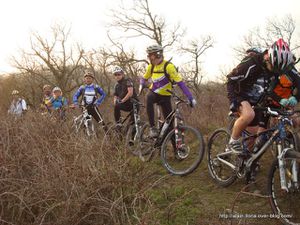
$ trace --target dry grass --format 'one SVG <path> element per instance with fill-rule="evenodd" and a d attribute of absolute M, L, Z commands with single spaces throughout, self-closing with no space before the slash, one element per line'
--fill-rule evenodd
<path fill-rule="evenodd" d="M 96 224 L 147 224 L 153 209 L 147 191 L 164 179 L 155 177 L 153 171 L 146 170 L 144 164 L 128 156 L 123 147 L 111 149 L 100 149 L 101 140 L 91 140 L 73 134 L 67 124 L 61 124 L 50 121 L 36 113 L 31 113 L 21 120 L 8 119 L 2 115 L 0 129 L 1 139 L 0 196 L 0 212 L 1 224 Z"/>

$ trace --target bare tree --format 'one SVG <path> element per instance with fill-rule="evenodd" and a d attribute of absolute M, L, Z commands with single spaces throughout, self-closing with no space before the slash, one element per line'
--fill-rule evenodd
<path fill-rule="evenodd" d="M 234 48 L 236 52 L 237 57 L 240 58 L 245 56 L 245 52 L 248 48 L 253 47 L 268 48 L 276 39 L 282 38 L 288 43 L 292 51 L 294 52 L 300 48 L 300 41 L 299 37 L 295 37 L 296 22 L 291 15 L 287 15 L 281 19 L 275 18 L 268 19 L 266 25 L 264 29 L 260 29 L 258 26 L 249 31 L 249 33 L 243 37 L 242 44 Z"/>
<path fill-rule="evenodd" d="M 203 55 L 208 49 L 213 47 L 214 41 L 212 37 L 210 36 L 206 36 L 199 39 L 194 39 L 189 41 L 185 46 L 181 46 L 180 50 L 185 54 L 189 56 L 190 60 L 186 65 L 185 64 L 186 70 L 185 69 L 184 74 L 187 80 L 191 83 L 193 87 L 196 91 L 196 94 L 200 92 L 199 86 L 201 83 L 203 78 L 203 74 L 201 70 L 201 63 L 202 63 L 200 59 Z"/>
<path fill-rule="evenodd" d="M 186 31 L 180 27 L 182 26 L 178 23 L 172 28 L 167 24 L 166 20 L 162 17 L 152 12 L 150 8 L 148 0 L 133 0 L 133 7 L 128 8 L 121 4 L 118 10 L 112 10 L 111 18 L 113 19 L 110 25 L 112 27 L 120 29 L 124 32 L 128 32 L 130 33 L 126 38 L 139 37 L 145 37 L 165 47 L 171 46 L 183 36 Z"/>
<path fill-rule="evenodd" d="M 46 82 L 55 86 L 60 86 L 65 93 L 68 93 L 75 89 L 79 81 L 79 75 L 83 70 L 81 63 L 84 52 L 80 45 L 78 43 L 75 47 L 69 44 L 70 28 L 57 24 L 51 28 L 52 34 L 52 39 L 45 38 L 36 32 L 32 33 L 30 42 L 31 48 L 29 51 L 21 50 L 21 54 L 19 58 L 15 57 L 12 58 L 13 64 L 21 73 L 27 73 L 34 76 L 42 82 Z"/>

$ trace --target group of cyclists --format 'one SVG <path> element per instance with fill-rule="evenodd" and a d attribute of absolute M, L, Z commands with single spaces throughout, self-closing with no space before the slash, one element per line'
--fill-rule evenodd
<path fill-rule="evenodd" d="M 227 91 L 230 104 L 230 111 L 238 115 L 231 129 L 231 136 L 228 145 L 228 149 L 238 156 L 245 154 L 241 141 L 242 132 L 245 130 L 252 134 L 257 134 L 266 130 L 269 122 L 269 116 L 262 107 L 267 107 L 289 109 L 293 109 L 300 100 L 300 75 L 295 67 L 296 62 L 296 58 L 287 44 L 282 38 L 273 43 L 270 47 L 264 50 L 257 48 L 251 48 L 246 51 L 246 55 L 242 60 L 227 76 Z M 175 83 L 186 97 L 191 107 L 196 105 L 196 100 L 184 81 L 174 64 L 164 59 L 163 47 L 157 44 L 147 47 L 146 51 L 149 64 L 144 75 L 140 78 L 140 85 L 149 89 L 146 100 L 146 110 L 148 117 L 150 128 L 149 136 L 153 138 L 159 136 L 159 131 L 155 125 L 155 121 L 154 104 L 160 105 L 164 119 L 172 112 L 171 91 Z M 83 78 L 84 84 L 80 86 L 73 96 L 72 103 L 68 107 L 75 108 L 84 107 L 96 122 L 100 123 L 102 118 L 98 108 L 105 99 L 106 94 L 100 86 L 96 84 L 94 74 L 90 72 L 85 72 Z M 114 117 L 116 124 L 121 123 L 121 111 L 130 112 L 133 108 L 133 103 L 131 99 L 139 100 L 132 80 L 126 77 L 125 72 L 120 66 L 114 66 L 112 73 L 116 81 L 113 100 L 114 112 Z M 42 107 L 49 112 L 59 109 L 63 109 L 68 106 L 67 100 L 63 95 L 62 91 L 58 86 L 51 89 L 51 85 L 44 85 L 43 89 L 44 95 Z M 19 116 L 27 110 L 26 101 L 20 97 L 19 91 L 15 90 L 12 92 L 13 100 L 9 110 L 9 113 Z M 253 173 L 249 182 L 255 181 L 255 173 Z M 254 148 L 247 148 L 249 154 L 252 152 Z M 172 129 L 173 125 L 171 123 L 169 129 Z M 131 123 L 134 119 L 132 113 Z M 255 146 L 257 140 L 251 145 Z"/>
<path fill-rule="evenodd" d="M 146 49 L 148 60 L 149 58 L 150 63 L 144 75 L 140 81 L 140 85 L 147 86 L 150 90 L 147 98 L 146 109 L 150 125 L 150 136 L 154 137 L 158 136 L 158 131 L 154 124 L 154 104 L 156 103 L 161 106 L 162 112 L 165 118 L 172 110 L 171 99 L 171 93 L 167 91 L 172 89 L 173 84 L 177 84 L 188 99 L 193 108 L 196 104 L 196 100 L 185 84 L 182 77 L 172 62 L 164 60 L 163 49 L 161 45 L 155 44 L 150 46 Z M 100 86 L 94 83 L 95 79 L 94 74 L 90 72 L 86 72 L 83 76 L 84 84 L 80 86 L 73 96 L 72 103 L 68 105 L 67 99 L 63 95 L 62 90 L 58 87 L 54 87 L 52 90 L 50 85 L 43 85 L 43 95 L 42 108 L 46 111 L 50 113 L 59 109 L 63 118 L 67 106 L 71 108 L 78 108 L 82 106 L 86 108 L 88 112 L 95 120 L 97 122 L 101 122 L 101 116 L 98 108 L 105 98 L 106 94 Z M 137 94 L 132 80 L 126 77 L 123 69 L 119 66 L 114 66 L 112 73 L 115 78 L 116 82 L 113 101 L 114 109 L 114 118 L 116 123 L 120 123 L 121 111 L 129 112 L 133 109 L 133 105 L 131 98 L 137 99 Z M 146 81 L 151 78 L 151 83 Z M 79 102 L 80 96 L 81 98 L 81 102 Z M 133 121 L 133 117 L 132 115 L 131 121 Z M 13 97 L 15 94 L 13 91 Z"/>
<path fill-rule="evenodd" d="M 232 129 L 231 138 L 229 142 L 230 147 L 235 153 L 240 154 L 242 149 L 239 139 L 243 130 L 246 129 L 252 133 L 261 131 L 265 129 L 269 118 L 261 110 L 256 110 L 253 106 L 260 105 L 278 107 L 294 107 L 300 99 L 300 77 L 294 65 L 296 59 L 288 45 L 283 39 L 279 39 L 264 51 L 258 48 L 251 48 L 247 50 L 245 58 L 227 76 L 227 86 L 228 96 L 230 103 L 230 110 L 239 114 L 239 118 L 236 121 Z M 154 115 L 154 105 L 155 103 L 161 106 L 164 118 L 172 111 L 171 98 L 171 93 L 167 91 L 172 89 L 173 84 L 177 84 L 189 101 L 192 107 L 196 106 L 196 101 L 192 94 L 186 85 L 173 63 L 164 59 L 163 47 L 157 44 L 147 46 L 146 52 L 150 63 L 149 64 L 144 75 L 140 80 L 140 85 L 145 86 L 149 86 L 150 91 L 147 96 L 146 109 L 150 126 L 150 136 L 154 137 L 158 135 L 158 131 L 155 126 Z M 100 86 L 94 83 L 94 74 L 87 71 L 84 75 L 84 82 L 75 93 L 73 97 L 73 103 L 70 107 L 75 108 L 81 105 L 87 108 L 89 114 L 98 122 L 100 121 L 99 105 L 103 102 L 106 94 Z M 116 123 L 120 123 L 121 111 L 130 112 L 134 106 L 130 100 L 132 98 L 137 99 L 137 94 L 133 82 L 130 78 L 126 78 L 124 70 L 120 66 L 115 66 L 112 72 L 117 82 L 114 89 L 114 97 L 113 101 L 114 109 L 114 118 Z M 49 112 L 59 109 L 62 109 L 68 105 L 67 99 L 62 94 L 62 90 L 58 87 L 54 87 L 52 91 L 50 85 L 44 85 L 43 89 L 44 95 L 42 107 Z M 12 91 L 13 99 L 9 112 L 16 115 L 20 115 L 27 110 L 26 103 L 24 99 L 20 97 L 18 90 Z M 81 103 L 77 100 L 82 97 Z M 147 82 L 150 78 L 152 83 Z"/>

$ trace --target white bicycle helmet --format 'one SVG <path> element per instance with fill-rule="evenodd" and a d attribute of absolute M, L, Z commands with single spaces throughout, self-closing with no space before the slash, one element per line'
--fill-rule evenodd
<path fill-rule="evenodd" d="M 53 93 L 57 91 L 58 91 L 62 92 L 61 88 L 57 87 L 54 87 L 52 91 Z"/>
<path fill-rule="evenodd" d="M 12 95 L 18 95 L 19 93 L 19 91 L 17 90 L 13 90 L 12 93 Z"/>
<path fill-rule="evenodd" d="M 158 52 L 162 53 L 163 51 L 163 49 L 161 45 L 155 44 L 153 45 L 151 45 L 147 47 L 146 52 L 149 54 L 154 53 L 158 53 Z"/>
<path fill-rule="evenodd" d="M 282 39 L 278 39 L 269 49 L 268 52 L 270 60 L 271 63 L 275 71 L 284 71 L 288 66 L 294 62 L 293 55 L 289 48 L 288 44 Z"/>
<path fill-rule="evenodd" d="M 120 73 L 124 73 L 124 70 L 119 66 L 115 66 L 113 69 L 113 74 Z"/>

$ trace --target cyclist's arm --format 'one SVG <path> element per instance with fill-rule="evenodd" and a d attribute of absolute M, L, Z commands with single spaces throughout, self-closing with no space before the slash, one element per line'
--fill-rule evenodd
<path fill-rule="evenodd" d="M 104 89 L 100 88 L 97 84 L 95 88 L 98 94 L 99 93 L 100 94 L 100 98 L 98 98 L 95 104 L 98 106 L 101 104 L 106 96 L 106 93 L 102 90 Z"/>
<path fill-rule="evenodd" d="M 189 89 L 186 85 L 182 78 L 182 77 L 173 64 L 169 63 L 166 69 L 166 71 L 170 76 L 171 81 L 172 81 L 178 85 L 186 97 L 190 100 L 194 99 L 193 98 L 192 94 Z"/>
<path fill-rule="evenodd" d="M 150 64 L 149 64 L 144 75 L 143 76 L 140 80 L 140 84 L 145 85 L 147 80 L 152 77 L 151 70 L 152 65 Z"/>
<path fill-rule="evenodd" d="M 76 105 L 78 105 L 78 99 L 82 93 L 84 87 L 82 86 L 80 86 L 80 87 L 75 93 L 73 96 L 73 103 Z"/>
<path fill-rule="evenodd" d="M 238 101 L 239 103 L 240 99 L 239 92 L 241 91 L 240 89 L 240 85 L 244 82 L 248 82 L 248 78 L 250 78 L 254 74 L 257 67 L 252 58 L 248 57 L 246 57 L 246 58 L 242 60 L 242 62 L 227 75 L 227 84 L 226 82 L 227 88 L 227 94 L 230 101 L 231 102 Z"/>
<path fill-rule="evenodd" d="M 120 101 L 125 102 L 133 96 L 133 82 L 129 79 L 128 78 L 126 83 L 127 89 L 127 93 L 125 97 Z"/>
<path fill-rule="evenodd" d="M 25 100 L 23 99 L 21 100 L 22 110 L 25 111 L 27 110 L 27 105 Z"/>

